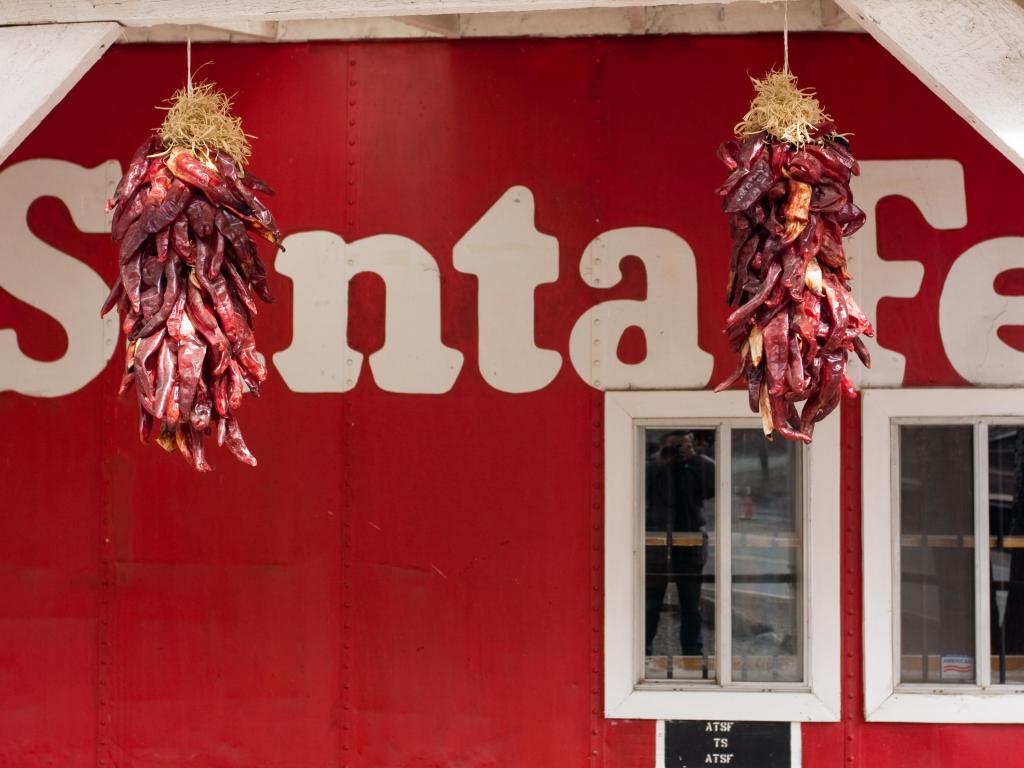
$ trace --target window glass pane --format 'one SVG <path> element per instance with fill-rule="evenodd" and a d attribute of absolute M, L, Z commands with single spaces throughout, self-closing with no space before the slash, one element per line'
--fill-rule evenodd
<path fill-rule="evenodd" d="M 715 588 L 713 538 L 715 484 L 714 461 L 716 439 L 715 430 L 678 428 L 674 429 L 646 429 L 645 434 L 645 571 L 644 579 L 645 679 L 715 680 L 714 647 Z"/>
<path fill-rule="evenodd" d="M 760 429 L 733 429 L 731 459 L 732 485 L 731 515 L 732 527 L 732 678 L 737 681 L 768 681 L 799 682 L 803 680 L 803 621 L 801 537 L 800 448 L 791 442 L 780 439 L 768 442 Z"/>
<path fill-rule="evenodd" d="M 901 590 L 901 650 L 900 681 L 906 683 L 973 683 L 975 679 L 975 621 L 974 598 L 973 428 L 969 425 L 919 426 L 899 426 L 900 488 L 899 493 Z"/>
<path fill-rule="evenodd" d="M 990 599 L 992 664 L 991 679 L 993 684 L 1024 685 L 1024 498 L 1024 427 L 990 425 L 988 429 L 989 481 L 989 519 L 991 594 Z"/>

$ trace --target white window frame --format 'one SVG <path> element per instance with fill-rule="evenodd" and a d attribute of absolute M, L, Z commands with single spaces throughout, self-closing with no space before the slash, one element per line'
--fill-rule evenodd
<path fill-rule="evenodd" d="M 605 633 L 604 683 L 605 715 L 611 718 L 756 720 L 765 721 L 838 721 L 840 712 L 839 461 L 840 450 L 838 413 L 816 425 L 813 444 L 803 451 L 804 495 L 805 653 L 806 685 L 780 689 L 766 683 L 732 683 L 730 687 L 700 684 L 670 688 L 643 682 L 643 549 L 638 521 L 643 497 L 642 469 L 638 464 L 645 426 L 760 426 L 759 418 L 751 414 L 746 393 L 735 391 L 633 391 L 605 393 Z"/>
<path fill-rule="evenodd" d="M 898 483 L 899 479 L 898 426 L 902 424 L 963 424 L 1024 422 L 1024 389 L 880 389 L 863 392 L 862 431 L 864 656 L 865 716 L 868 721 L 951 723 L 1024 723 L 1024 686 L 1005 685 L 992 688 L 987 685 L 990 674 L 989 595 L 989 547 L 975 547 L 975 650 L 979 684 L 898 684 L 899 636 L 899 556 Z M 974 482 L 975 515 L 974 532 L 975 542 L 988 542 L 988 453 L 986 428 L 974 430 L 975 475 Z"/>

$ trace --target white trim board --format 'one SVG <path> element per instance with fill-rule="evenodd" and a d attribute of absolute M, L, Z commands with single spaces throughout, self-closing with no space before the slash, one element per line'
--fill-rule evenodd
<path fill-rule="evenodd" d="M 61 0 L 45 2 L 38 0 L 5 0 L 0 6 L 0 24 L 31 24 L 106 21 L 116 21 L 126 26 L 149 26 L 157 24 L 210 24 L 216 26 L 219 22 L 252 21 L 324 20 L 332 19 L 502 12 L 515 13 L 586 8 L 635 7 L 666 5 L 708 5 L 707 0 L 343 0 L 222 0 L 215 4 L 204 0 Z M 722 7 L 742 0 L 719 0 L 711 5 Z M 756 2 L 772 2 L 772 0 L 752 0 Z"/>
<path fill-rule="evenodd" d="M 836 0 L 839 5 L 918 78 L 1020 169 L 1024 170 L 1024 60 L 1019 47 L 1024 36 L 1024 9 L 1012 0 Z"/>
<path fill-rule="evenodd" d="M 1024 389 L 870 389 L 863 392 L 862 427 L 863 555 L 863 597 L 864 699 L 865 717 L 867 721 L 957 723 L 1024 723 L 1024 691 L 1020 687 L 990 688 L 950 685 L 946 687 L 896 686 L 896 633 L 898 622 L 895 591 L 898 587 L 898 575 L 895 571 L 897 538 L 894 517 L 896 486 L 892 472 L 898 471 L 898 456 L 894 444 L 893 420 L 926 423 L 972 423 L 979 420 L 1021 419 L 1024 415 Z M 987 528 L 976 518 L 975 540 L 988 540 Z M 977 652 L 983 654 L 987 643 L 979 642 Z M 976 588 L 987 582 L 978 578 L 976 569 Z M 976 510 L 984 499 L 976 498 Z M 984 634 L 984 628 L 978 628 L 979 637 Z"/>
<path fill-rule="evenodd" d="M 638 423 L 653 420 L 681 423 L 751 420 L 746 392 L 674 391 L 605 392 L 605 716 L 617 718 L 776 721 L 838 721 L 840 712 L 839 503 L 840 432 L 838 414 L 817 424 L 814 442 L 805 452 L 805 538 L 807 653 L 808 688 L 793 690 L 766 690 L 750 683 L 728 689 L 712 686 L 665 690 L 637 687 L 636 651 L 643 646 L 637 578 L 642 551 L 637 542 L 635 520 L 638 513 L 636 468 Z M 756 416 L 749 424 L 760 425 Z"/>
<path fill-rule="evenodd" d="M 375 18 L 349 18 L 263 22 L 240 22 L 185 26 L 167 24 L 125 28 L 123 42 L 184 42 L 189 35 L 193 42 L 227 41 L 234 42 L 291 42 L 321 40 L 473 38 L 486 37 L 576 37 L 600 35 L 739 34 L 782 31 L 784 12 L 782 4 L 744 0 L 723 5 L 716 3 L 680 6 L 580 8 L 531 12 L 504 12 Z M 790 31 L 865 33 L 862 27 L 835 6 L 833 0 L 790 0 L 788 16 Z"/>
<path fill-rule="evenodd" d="M 0 27 L 0 90 L 4 95 L 4 103 L 0 113 L 0 164 L 4 161 L 92 66 L 121 33 L 117 23 L 103 23 Z"/>

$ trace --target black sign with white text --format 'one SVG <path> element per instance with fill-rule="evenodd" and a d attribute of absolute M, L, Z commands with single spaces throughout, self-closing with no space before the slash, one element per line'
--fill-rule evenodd
<path fill-rule="evenodd" d="M 707 766 L 730 766 L 734 768 L 791 768 L 791 727 L 790 723 L 717 721 L 665 721 L 664 768 L 703 768 Z"/>

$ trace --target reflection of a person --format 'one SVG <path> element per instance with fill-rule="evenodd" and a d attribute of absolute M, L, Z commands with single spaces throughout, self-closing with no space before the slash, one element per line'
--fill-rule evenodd
<path fill-rule="evenodd" d="M 700 606 L 703 567 L 706 559 L 706 538 L 702 502 L 714 494 L 714 463 L 710 458 L 696 454 L 693 434 L 675 430 L 661 437 L 658 450 L 648 458 L 646 466 L 646 484 L 645 527 L 647 531 L 666 535 L 665 544 L 646 546 L 645 613 L 645 637 L 646 655 L 651 655 L 667 586 L 671 582 L 677 585 L 680 607 L 680 642 L 682 655 L 701 655 L 703 650 L 702 621 Z M 676 546 L 672 546 L 673 533 L 697 534 Z"/>

